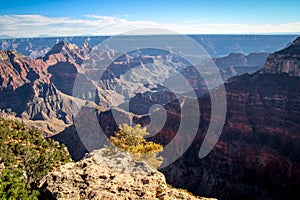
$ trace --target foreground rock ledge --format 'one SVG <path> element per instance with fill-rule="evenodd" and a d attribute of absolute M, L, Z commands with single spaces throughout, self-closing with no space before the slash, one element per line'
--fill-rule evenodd
<path fill-rule="evenodd" d="M 97 199 L 101 200 L 105 199 L 109 200 L 119 199 L 157 199 L 161 200 L 174 199 L 185 199 L 189 200 L 198 199 L 206 200 L 210 198 L 197 197 L 183 190 L 170 187 L 166 182 L 163 174 L 150 168 L 146 163 L 133 160 L 128 153 L 119 150 L 107 148 L 103 148 L 90 153 L 82 160 L 76 163 L 68 163 L 58 168 L 58 169 L 42 179 L 40 186 L 43 196 L 47 199 Z"/>

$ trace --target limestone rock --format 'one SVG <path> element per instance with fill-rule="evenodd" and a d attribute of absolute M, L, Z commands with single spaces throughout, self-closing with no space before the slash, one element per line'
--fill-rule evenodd
<path fill-rule="evenodd" d="M 196 199 L 206 199 L 208 198 L 197 197 L 183 190 L 173 188 L 166 184 L 165 178 L 163 174 L 149 167 L 146 163 L 133 160 L 128 153 L 116 149 L 104 147 L 105 148 L 88 153 L 84 159 L 76 163 L 69 163 L 60 167 L 58 169 L 47 176 L 41 181 L 40 187 L 42 190 L 45 198 L 68 199 L 112 199 L 110 200 L 119 199 L 158 199 L 162 200 L 175 199 L 187 199 L 191 200 Z"/>

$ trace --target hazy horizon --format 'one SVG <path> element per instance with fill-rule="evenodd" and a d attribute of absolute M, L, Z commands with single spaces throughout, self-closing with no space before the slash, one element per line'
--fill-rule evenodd
<path fill-rule="evenodd" d="M 200 34 L 181 34 L 177 33 L 179 34 L 150 34 L 152 35 L 147 34 L 143 34 L 137 35 L 139 34 L 129 35 L 121 35 L 124 36 L 129 36 L 127 37 L 134 36 L 152 36 L 150 35 L 157 36 L 174 36 L 178 35 L 195 36 L 293 36 L 297 37 L 300 36 L 300 33 L 297 34 L 293 33 L 275 33 L 255 34 Z M 88 35 L 64 35 L 66 36 L 60 35 L 55 36 L 47 35 L 42 35 L 30 37 L 14 37 L 7 35 L 0 35 L 0 39 L 31 39 L 46 38 L 44 39 L 51 38 L 71 38 L 90 37 L 110 37 L 117 36 L 117 34 L 115 35 L 92 35 L 86 34 Z"/>
<path fill-rule="evenodd" d="M 105 2 L 89 0 L 85 1 L 59 1 L 55 0 L 50 2 L 45 0 L 37 1 L 18 0 L 8 3 L 0 2 L 0 36 L 4 37 L 21 38 L 48 36 L 46 37 L 71 36 L 82 36 L 89 35 L 102 36 L 115 35 L 138 29 L 151 28 L 163 28 L 181 34 L 256 34 L 279 34 L 283 35 L 288 34 L 300 34 L 300 15 L 297 14 L 300 3 L 299 1 L 288 0 L 283 2 L 265 1 L 239 1 L 235 0 L 225 1 L 191 1 L 187 2 L 173 1 L 139 1 L 135 0 L 129 1 L 113 1 Z"/>

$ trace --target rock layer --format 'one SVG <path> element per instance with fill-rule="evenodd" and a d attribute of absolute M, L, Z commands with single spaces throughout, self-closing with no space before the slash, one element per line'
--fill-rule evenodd
<path fill-rule="evenodd" d="M 270 73 L 274 74 L 282 73 L 286 73 L 290 76 L 300 77 L 300 54 L 299 56 L 300 48 L 300 37 L 299 37 L 294 41 L 286 48 L 280 51 L 278 51 L 273 54 L 269 55 L 269 56 L 266 61 L 264 71 L 263 69 L 262 73 Z"/>
<path fill-rule="evenodd" d="M 264 70 L 250 75 L 244 75 L 230 79 L 225 85 L 227 98 L 227 111 L 225 123 L 220 139 L 210 154 L 201 160 L 197 156 L 205 133 L 210 120 L 210 101 L 206 98 L 200 99 L 200 108 L 202 116 L 198 131 L 198 135 L 190 149 L 178 160 L 170 166 L 162 170 L 169 182 L 175 186 L 186 188 L 194 193 L 208 196 L 213 195 L 218 198 L 223 199 L 288 199 L 299 195 L 300 179 L 300 159 L 299 155 L 300 149 L 300 111 L 300 80 L 295 71 L 299 66 L 300 52 L 297 46 L 299 37 L 291 46 L 268 57 Z M 281 70 L 286 66 L 286 62 L 292 62 L 294 66 L 287 71 Z"/>
<path fill-rule="evenodd" d="M 51 74 L 47 73 L 47 64 L 40 60 L 35 60 L 29 59 L 13 50 L 11 51 L 1 51 L 0 54 L 1 59 L 0 62 L 0 78 L 1 82 L 0 91 L 0 97 L 1 101 L 0 105 L 0 109 L 9 109 L 16 113 L 17 117 L 22 117 L 26 119 L 41 120 L 46 120 L 50 118 L 62 119 L 66 123 L 71 123 L 71 108 L 67 99 L 64 98 L 57 89 L 55 85 L 50 81 Z"/>

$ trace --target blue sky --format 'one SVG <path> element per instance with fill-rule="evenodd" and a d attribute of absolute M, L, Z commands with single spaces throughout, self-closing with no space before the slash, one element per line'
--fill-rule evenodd
<path fill-rule="evenodd" d="M 63 0 L 53 0 L 49 1 L 41 0 L 18 0 L 6 1 L 0 0 L 0 35 L 7 35 L 23 37 L 45 35 L 82 35 L 86 34 L 97 35 L 117 34 L 122 32 L 139 28 L 151 27 L 155 28 L 162 27 L 181 33 L 225 33 L 300 33 L 300 1 L 294 1 L 290 0 L 282 1 L 257 0 L 245 1 L 239 1 L 233 0 L 229 1 L 213 0 L 203 1 L 199 0 L 185 1 L 152 0 L 150 1 L 136 0 L 128 1 L 122 0 L 116 1 L 112 0 L 108 1 L 92 0 L 79 1 Z"/>

